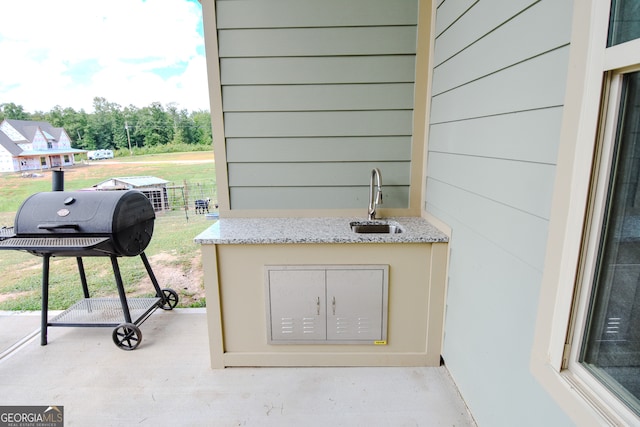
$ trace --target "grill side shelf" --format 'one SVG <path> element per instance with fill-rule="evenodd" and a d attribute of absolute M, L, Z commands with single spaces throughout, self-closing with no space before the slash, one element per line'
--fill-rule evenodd
<path fill-rule="evenodd" d="M 13 227 L 0 227 L 0 241 L 2 241 L 8 238 L 11 238 L 15 236 L 14 230 Z"/>
<path fill-rule="evenodd" d="M 109 237 L 11 237 L 4 240 L 0 240 L 0 249 L 25 250 L 39 250 L 62 249 L 76 250 L 89 249 L 109 240 Z"/>

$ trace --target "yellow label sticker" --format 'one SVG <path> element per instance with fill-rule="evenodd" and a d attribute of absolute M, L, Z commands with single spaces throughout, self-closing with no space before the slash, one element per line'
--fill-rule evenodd
<path fill-rule="evenodd" d="M 387 345 L 387 341 L 383 340 L 378 340 L 380 341 L 374 341 L 374 345 Z"/>

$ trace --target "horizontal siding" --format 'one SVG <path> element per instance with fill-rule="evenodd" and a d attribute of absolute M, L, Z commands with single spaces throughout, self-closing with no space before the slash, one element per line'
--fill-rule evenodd
<path fill-rule="evenodd" d="M 218 34 L 220 47 L 219 56 L 224 57 L 245 57 L 322 56 L 409 54 L 415 53 L 416 47 L 416 35 L 415 26 L 387 26 L 389 27 L 311 28 L 264 29 L 220 30 Z"/>
<path fill-rule="evenodd" d="M 392 110 L 390 111 L 356 111 L 334 112 L 330 111 L 314 112 L 288 112 L 224 113 L 225 135 L 229 137 L 293 137 L 306 136 L 310 137 L 327 136 L 356 136 L 411 135 L 412 129 L 412 111 L 400 110 Z"/>
<path fill-rule="evenodd" d="M 484 0 L 476 3 L 440 35 L 435 39 L 434 65 L 439 65 L 481 38 L 493 31 L 540 0 Z M 542 27 L 538 27 L 536 34 L 541 35 L 540 28 L 548 28 L 545 23 L 541 23 Z"/>
<path fill-rule="evenodd" d="M 432 92 L 436 95 L 493 73 L 536 56 L 543 52 L 550 51 L 567 44 L 570 37 L 570 26 L 562 25 L 570 20 L 572 11 L 571 2 L 554 2 L 546 1 L 531 9 L 530 13 L 525 13 L 518 15 L 449 60 L 434 68 Z M 537 30 L 541 21 L 546 21 L 546 26 L 557 30 L 541 32 Z M 467 64 L 473 64 L 472 68 Z"/>
<path fill-rule="evenodd" d="M 431 123 L 437 123 L 513 112 L 557 106 L 563 103 L 566 83 L 567 65 L 569 50 L 567 46 L 541 56 L 534 57 L 528 60 L 465 85 L 432 98 L 432 106 Z"/>
<path fill-rule="evenodd" d="M 435 41 L 435 67 L 433 75 L 426 186 L 426 209 L 451 227 L 449 277 L 446 328 L 443 356 L 479 425 L 509 425 L 531 406 L 545 409 L 534 413 L 530 425 L 569 425 L 567 417 L 530 375 L 530 350 L 533 341 L 541 277 L 543 272 L 550 210 L 559 142 L 568 63 L 572 5 L 570 0 L 485 0 L 472 3 L 445 1 L 436 12 L 436 27 L 442 31 Z M 459 355 L 479 354 L 486 369 L 477 370 L 478 360 Z M 495 412 L 495 396 L 500 396 L 504 408 Z M 505 390 L 518 389 L 517 396 Z"/>
<path fill-rule="evenodd" d="M 325 138 L 321 137 L 307 138 L 227 138 L 227 161 L 231 163 L 240 162 L 301 162 L 362 161 L 366 162 L 377 161 L 411 161 L 411 137 L 383 137 L 377 136 L 375 137 L 345 137 Z"/>
<path fill-rule="evenodd" d="M 311 84 L 380 83 L 415 82 L 415 55 L 388 56 L 365 56 L 345 57 L 341 56 L 325 57 L 295 57 L 273 58 L 221 58 L 220 63 L 222 85 L 287 84 Z"/>
<path fill-rule="evenodd" d="M 576 425 L 542 389 L 532 377 L 527 362 L 531 357 L 531 339 L 533 335 L 537 316 L 536 305 L 531 303 L 540 299 L 537 290 L 542 274 L 517 258 L 510 252 L 491 243 L 483 236 L 448 217 L 447 221 L 456 228 L 455 235 L 466 243 L 455 250 L 456 259 L 449 264 L 450 283 L 467 283 L 473 286 L 448 286 L 447 293 L 456 303 L 447 305 L 446 336 L 464 336 L 465 340 L 446 340 L 449 347 L 444 357 L 458 387 L 470 408 L 478 425 L 503 426 L 521 425 L 532 427 L 544 426 L 567 427 Z M 508 402 L 508 408 L 497 409 L 490 401 Z M 513 419 L 521 419 L 526 412 L 526 420 L 514 423 Z M 503 343 L 509 346 L 509 350 L 505 352 Z"/>
<path fill-rule="evenodd" d="M 433 86 L 437 92 L 432 96 L 429 137 L 427 203 L 433 209 L 454 216 L 460 207 L 459 192 L 468 193 L 466 210 L 481 216 L 487 215 L 476 206 L 486 202 L 544 220 L 549 214 L 559 140 L 568 64 L 571 11 L 571 1 L 542 0 L 535 2 L 489 0 L 475 3 L 456 20 L 446 14 L 445 20 L 453 22 L 440 37 L 434 54 L 438 58 L 448 58 L 453 50 L 458 54 L 434 70 Z M 455 188 L 458 195 L 453 197 L 453 191 L 432 192 L 432 181 L 440 183 L 448 189 Z M 470 220 L 469 227 L 484 235 L 479 220 Z M 538 253 L 536 260 L 521 258 L 530 265 L 540 266 Z M 436 20 L 440 20 L 440 14 L 450 2 L 444 2 L 438 10 Z"/>
<path fill-rule="evenodd" d="M 311 0 L 217 0 L 216 5 L 217 29 L 238 28 L 327 27 L 394 25 L 417 25 L 417 0 Z"/>
<path fill-rule="evenodd" d="M 319 111 L 342 110 L 370 110 L 413 109 L 413 103 L 414 83 L 396 83 L 394 84 L 364 84 L 316 85 L 261 85 L 227 86 L 223 87 L 223 108 L 225 112 L 240 111 Z"/>
<path fill-rule="evenodd" d="M 299 188 L 309 187 L 319 194 L 329 194 L 338 190 L 345 196 L 332 199 L 333 208 L 353 208 L 355 203 L 344 198 L 356 196 L 358 186 L 367 186 L 372 167 L 387 168 L 383 184 L 396 188 L 394 195 L 385 205 L 396 208 L 408 208 L 408 201 L 413 117 L 418 0 L 329 0 L 320 2 L 313 0 L 218 0 L 216 4 L 224 129 L 227 152 L 227 167 L 232 209 L 295 209 L 318 208 L 315 197 L 302 196 Z M 269 195 L 267 203 L 261 201 L 263 192 Z"/>
<path fill-rule="evenodd" d="M 461 155 L 447 154 L 433 152 L 429 154 L 428 164 L 429 176 L 433 178 L 470 193 L 476 194 L 514 209 L 526 212 L 541 218 L 548 219 L 550 211 L 551 198 L 549 196 L 553 190 L 554 176 L 554 165 Z"/>
<path fill-rule="evenodd" d="M 366 216 L 369 199 L 369 186 L 349 187 L 231 187 L 230 195 L 234 202 L 234 209 L 301 209 L 301 206 L 305 209 L 362 209 L 362 215 Z M 408 205 L 409 193 L 408 187 L 404 186 L 400 187 L 385 186 L 383 207 L 388 208 Z"/>
<path fill-rule="evenodd" d="M 445 198 L 449 201 L 446 206 L 440 205 L 432 207 L 440 212 L 441 217 L 447 217 L 450 221 L 469 229 L 482 236 L 488 245 L 494 245 L 511 254 L 537 271 L 542 272 L 547 238 L 547 220 L 480 195 L 441 181 L 429 178 L 427 182 L 428 190 L 435 200 Z"/>
<path fill-rule="evenodd" d="M 480 1 L 478 0 L 468 0 L 446 1 L 442 0 L 438 6 L 437 11 L 437 16 L 438 18 L 436 22 L 435 33 L 436 37 L 440 36 L 441 34 L 457 20 L 469 9 L 474 5 Z"/>
<path fill-rule="evenodd" d="M 447 122 L 431 125 L 430 130 L 429 150 L 435 152 L 535 162 L 550 164 L 555 164 L 559 144 L 562 115 L 562 107 L 544 108 L 502 115 L 488 116 L 468 120 Z"/>
<path fill-rule="evenodd" d="M 283 187 L 354 186 L 360 185 L 368 186 L 372 168 L 380 168 L 384 186 L 409 185 L 409 174 L 405 162 L 392 162 L 378 163 L 358 162 L 324 163 L 314 162 L 312 163 L 233 163 L 229 165 L 229 184 L 233 187 L 269 187 L 276 186 Z"/>

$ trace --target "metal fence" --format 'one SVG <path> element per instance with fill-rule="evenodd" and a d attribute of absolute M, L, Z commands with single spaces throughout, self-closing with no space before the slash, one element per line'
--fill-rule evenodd
<path fill-rule="evenodd" d="M 174 210 L 183 210 L 191 213 L 195 213 L 196 200 L 205 200 L 209 199 L 209 211 L 214 211 L 217 201 L 217 188 L 214 180 L 190 181 L 185 181 L 180 183 L 172 182 L 167 183 L 167 194 L 169 209 Z"/>

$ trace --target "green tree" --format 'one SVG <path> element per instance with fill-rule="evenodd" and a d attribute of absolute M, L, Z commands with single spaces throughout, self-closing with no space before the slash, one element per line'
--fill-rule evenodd
<path fill-rule="evenodd" d="M 125 121 L 125 115 L 120 109 L 112 111 L 111 116 L 112 129 L 113 139 L 113 147 L 119 149 L 128 149 L 128 143 L 126 134 Z"/>
<path fill-rule="evenodd" d="M 56 105 L 50 112 L 44 114 L 44 118 L 43 119 L 55 127 L 64 127 L 65 122 L 64 121 L 64 111 L 60 105 Z"/>
<path fill-rule="evenodd" d="M 213 140 L 212 134 L 212 130 L 211 117 L 210 112 L 201 110 L 197 112 L 192 112 L 191 115 L 194 125 L 199 131 L 199 137 L 197 143 L 200 144 L 211 145 Z"/>
<path fill-rule="evenodd" d="M 92 142 L 91 147 L 97 149 L 110 149 L 115 148 L 116 140 L 126 140 L 123 118 L 118 119 L 118 115 L 121 108 L 118 104 L 109 102 L 104 97 L 95 97 L 93 101 L 94 113 L 90 116 L 86 130 L 87 138 Z"/>
<path fill-rule="evenodd" d="M 174 125 L 174 137 L 172 142 L 178 144 L 197 144 L 199 137 L 199 132 L 187 110 L 185 109 L 180 110 L 174 109 L 173 112 L 172 117 Z"/>
<path fill-rule="evenodd" d="M 72 108 L 65 108 L 62 112 L 62 123 L 61 127 L 63 127 L 71 139 L 73 148 L 86 149 L 90 149 L 94 147 L 88 144 L 86 137 L 86 130 L 88 127 L 89 119 L 90 115 L 83 110 L 77 112 Z"/>
<path fill-rule="evenodd" d="M 173 128 L 173 138 L 169 143 L 179 144 L 186 143 L 184 136 L 184 132 L 182 132 L 182 121 L 183 111 L 179 111 L 175 103 L 171 103 L 166 107 L 166 111 L 169 120 L 172 124 Z"/>
<path fill-rule="evenodd" d="M 128 148 L 130 139 L 131 144 L 131 148 L 144 146 L 144 138 L 142 135 L 136 134 L 135 130 L 139 121 L 139 109 L 132 105 L 124 108 L 125 128 L 125 135 L 128 131 L 127 149 Z"/>
<path fill-rule="evenodd" d="M 24 109 L 21 105 L 17 105 L 13 103 L 5 103 L 0 105 L 0 120 L 8 119 L 21 120 L 30 120 L 30 116 Z"/>
<path fill-rule="evenodd" d="M 124 108 L 101 97 L 95 97 L 93 101 L 94 113 L 87 113 L 83 110 L 76 111 L 72 108 L 63 108 L 58 104 L 48 112 L 27 113 L 22 106 L 11 103 L 0 104 L 0 121 L 5 118 L 25 120 L 44 120 L 56 127 L 63 127 L 71 138 L 73 147 L 87 150 L 108 148 L 126 150 L 137 147 L 171 144 L 203 144 L 210 145 L 212 141 L 212 133 L 210 115 L 208 111 L 189 112 L 185 109 L 178 109 L 175 103 L 168 104 L 166 108 L 157 102 L 140 109 L 132 105 Z"/>
<path fill-rule="evenodd" d="M 138 120 L 135 130 L 135 135 L 144 137 L 144 146 L 154 146 L 168 144 L 173 138 L 173 125 L 170 120 L 170 115 L 166 113 L 164 109 L 160 103 L 154 102 L 148 107 L 144 107 L 139 111 Z"/>

